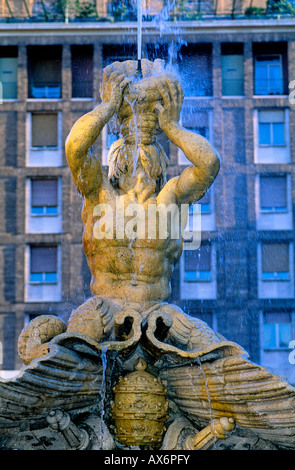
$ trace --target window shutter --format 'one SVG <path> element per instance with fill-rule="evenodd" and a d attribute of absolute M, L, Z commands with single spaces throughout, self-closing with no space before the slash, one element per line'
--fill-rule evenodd
<path fill-rule="evenodd" d="M 184 252 L 185 260 L 185 271 L 211 271 L 211 246 L 208 244 L 204 244 L 197 250 L 187 250 Z"/>
<path fill-rule="evenodd" d="M 57 272 L 57 246 L 48 246 L 46 247 L 31 247 L 31 273 L 45 273 L 43 272 L 52 273 Z"/>
<path fill-rule="evenodd" d="M 52 113 L 48 114 L 44 113 L 32 113 L 32 147 L 57 147 L 58 145 L 57 115 Z"/>
<path fill-rule="evenodd" d="M 262 123 L 284 123 L 285 121 L 285 111 L 283 110 L 273 110 L 269 111 L 259 111 L 259 122 Z"/>
<path fill-rule="evenodd" d="M 60 84 L 61 70 L 61 63 L 60 59 L 56 58 L 56 59 L 37 57 L 34 62 L 33 75 L 33 81 L 35 86 L 57 86 Z"/>
<path fill-rule="evenodd" d="M 231 95 L 236 96 L 243 95 L 244 89 L 244 74 L 243 55 L 238 54 L 236 55 L 221 55 L 222 77 L 222 94 L 225 96 L 229 96 Z"/>
<path fill-rule="evenodd" d="M 260 207 L 263 208 L 279 208 L 277 207 L 286 208 L 287 206 L 286 176 L 260 176 Z"/>
<path fill-rule="evenodd" d="M 289 243 L 262 243 L 262 271 L 266 273 L 272 273 L 289 272 Z"/>
<path fill-rule="evenodd" d="M 45 179 L 43 180 L 32 180 L 32 206 L 57 206 L 57 179 Z"/>
<path fill-rule="evenodd" d="M 7 99 L 17 99 L 17 73 L 18 59 L 14 57 L 0 57 L 0 80 L 3 86 L 2 91 L 3 95 L 2 98 Z"/>
<path fill-rule="evenodd" d="M 267 312 L 265 313 L 264 314 L 264 322 L 270 324 L 284 324 L 291 323 L 291 320 L 290 313 L 286 312 Z"/>

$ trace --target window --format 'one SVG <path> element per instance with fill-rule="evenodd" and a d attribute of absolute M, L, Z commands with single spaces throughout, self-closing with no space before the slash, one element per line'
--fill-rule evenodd
<path fill-rule="evenodd" d="M 221 66 L 222 72 L 222 96 L 239 96 L 244 95 L 244 75 L 243 52 L 243 44 L 222 44 Z"/>
<path fill-rule="evenodd" d="M 47 148 L 54 148 L 58 147 L 58 117 L 56 113 L 32 113 L 31 128 L 31 147 L 36 148 L 44 147 Z"/>
<path fill-rule="evenodd" d="M 267 96 L 265 95 L 273 96 L 285 94 L 288 94 L 288 43 L 285 41 L 278 42 L 274 41 L 272 42 L 261 42 L 253 43 L 253 48 L 254 94 Z"/>
<path fill-rule="evenodd" d="M 267 281 L 282 281 L 286 280 L 289 281 L 290 277 L 289 243 L 287 242 L 277 243 L 267 242 L 262 244 L 262 280 Z"/>
<path fill-rule="evenodd" d="M 58 213 L 58 179 L 32 179 L 31 182 L 31 215 L 40 216 L 56 216 Z"/>
<path fill-rule="evenodd" d="M 189 231 L 193 231 L 194 229 L 194 218 L 198 208 L 197 203 L 194 203 L 189 206 L 188 223 L 188 227 Z"/>
<path fill-rule="evenodd" d="M 210 207 L 211 201 L 211 193 L 210 189 L 208 190 L 207 190 L 205 194 L 198 202 L 198 204 L 201 204 L 201 213 L 204 214 L 209 214 L 211 211 L 211 205 Z"/>
<path fill-rule="evenodd" d="M 184 300 L 193 299 L 217 299 L 216 259 L 216 249 L 214 245 L 205 240 L 201 243 L 200 236 L 195 240 L 187 241 L 185 244 L 184 250 L 180 259 L 180 298 Z"/>
<path fill-rule="evenodd" d="M 31 246 L 30 255 L 30 283 L 57 283 L 57 246 Z"/>
<path fill-rule="evenodd" d="M 26 206 L 25 229 L 26 233 L 53 234 L 62 232 L 62 226 L 63 222 L 62 213 L 62 178 L 58 177 L 43 176 L 41 177 L 37 177 L 27 178 L 26 185 Z"/>
<path fill-rule="evenodd" d="M 211 281 L 211 246 L 208 244 L 202 244 L 199 249 L 195 250 L 184 250 L 184 281 Z"/>
<path fill-rule="evenodd" d="M 211 45 L 203 44 L 205 45 L 195 45 L 190 44 L 181 47 L 179 58 L 179 74 L 181 78 L 181 82 L 185 97 L 193 96 L 212 96 L 213 92 L 212 77 L 212 49 Z"/>
<path fill-rule="evenodd" d="M 27 245 L 25 252 L 25 270 L 26 276 L 24 298 L 25 296 L 25 302 L 60 302 L 62 299 L 62 287 L 61 264 L 61 248 L 56 244 L 47 244 L 39 245 L 34 244 L 30 245 Z"/>
<path fill-rule="evenodd" d="M 270 163 L 274 164 L 283 163 L 289 163 L 291 158 L 290 139 L 290 128 L 289 109 L 276 108 L 274 109 L 255 109 L 253 117 L 254 129 L 254 159 L 256 163 Z"/>
<path fill-rule="evenodd" d="M 107 134 L 107 140 L 106 145 L 108 150 L 109 150 L 113 143 L 118 140 L 118 133 L 114 130 L 109 128 L 109 126 L 108 125 Z"/>
<path fill-rule="evenodd" d="M 93 46 L 89 45 L 81 46 L 76 45 L 71 47 L 72 67 L 72 98 L 91 98 L 93 95 Z"/>
<path fill-rule="evenodd" d="M 291 340 L 291 317 L 290 313 L 284 312 L 265 312 L 263 318 L 263 337 L 264 349 L 272 349 L 289 348 L 289 344 Z"/>
<path fill-rule="evenodd" d="M 260 210 L 263 212 L 280 212 L 287 211 L 287 176 L 285 175 L 281 176 L 277 175 L 272 176 L 268 176 L 260 175 Z"/>
<path fill-rule="evenodd" d="M 182 123 L 187 130 L 194 132 L 204 137 L 209 140 L 209 127 L 207 126 L 195 126 L 193 127 L 184 125 L 182 121 Z M 178 150 L 178 161 L 179 165 L 191 165 L 191 163 L 187 158 L 182 150 Z"/>
<path fill-rule="evenodd" d="M 259 111 L 258 116 L 258 122 L 259 146 L 286 146 L 285 127 L 285 111 L 281 110 L 274 110 L 272 111 Z"/>
<path fill-rule="evenodd" d="M 190 102 L 185 100 L 183 108 L 181 113 L 180 124 L 188 130 L 199 134 L 204 137 L 208 140 L 212 140 L 213 124 L 213 113 L 211 109 L 196 111 L 196 107 Z M 189 161 L 181 150 L 178 150 L 178 165 L 191 165 L 191 162 Z"/>
<path fill-rule="evenodd" d="M 27 141 L 26 146 L 26 163 L 28 167 L 59 167 L 63 165 L 62 125 L 62 112 L 29 112 L 27 115 L 27 132 L 26 137 Z"/>
<path fill-rule="evenodd" d="M 115 121 L 113 120 L 112 120 L 104 127 L 103 132 L 103 147 L 102 164 L 106 166 L 108 165 L 108 154 L 111 146 L 119 137 L 119 129 Z"/>
<path fill-rule="evenodd" d="M 137 57 L 137 47 L 133 44 L 126 44 L 122 45 L 103 45 L 103 66 L 105 67 L 116 61 L 120 61 L 133 60 Z"/>
<path fill-rule="evenodd" d="M 28 46 L 28 68 L 29 90 L 29 98 L 42 99 L 44 98 L 49 99 L 61 98 L 61 68 L 62 46 Z"/>
<path fill-rule="evenodd" d="M 186 228 L 186 232 L 200 232 L 200 237 L 202 232 L 208 232 L 215 231 L 216 229 L 215 213 L 214 194 L 214 189 L 213 184 L 201 199 L 189 206 L 189 212 L 188 223 Z"/>
<path fill-rule="evenodd" d="M 18 51 L 17 47 L 7 46 L 9 47 L 0 47 L 0 82 L 2 85 L 2 97 L 4 100 L 9 99 L 17 99 L 17 81 L 18 55 Z"/>
<path fill-rule="evenodd" d="M 196 217 L 201 213 L 202 214 L 209 214 L 211 213 L 210 200 L 210 190 L 208 190 L 204 196 L 201 199 L 194 203 L 190 205 L 189 209 L 189 213 L 188 226 L 189 231 L 192 231 L 200 226 L 196 223 L 195 218 Z"/>
<path fill-rule="evenodd" d="M 255 95 L 272 95 L 283 94 L 283 64 L 281 55 L 263 55 L 255 57 Z"/>
<path fill-rule="evenodd" d="M 293 230 L 292 192 L 291 175 L 282 173 L 266 173 L 268 174 L 257 175 L 255 184 L 256 190 L 256 229 L 260 231 L 271 230 L 281 231 L 284 230 Z"/>
<path fill-rule="evenodd" d="M 258 276 L 257 275 L 258 293 L 258 298 L 263 299 L 294 299 L 294 250 L 293 243 L 288 241 L 280 241 L 276 239 L 275 241 L 265 241 L 258 244 L 257 248 Z"/>
<path fill-rule="evenodd" d="M 184 250 L 192 250 L 192 244 L 194 245 L 194 249 L 200 246 L 201 240 L 201 206 L 197 202 L 190 205 L 188 211 L 188 217 L 186 226 L 183 233 L 183 240 L 186 242 L 183 247 Z"/>
<path fill-rule="evenodd" d="M 153 61 L 156 59 L 160 59 L 165 60 L 166 63 L 168 59 L 168 48 L 167 44 L 164 44 L 158 43 L 156 44 L 147 44 L 146 47 L 146 51 L 147 52 L 143 51 L 143 56 L 149 58 L 147 59 Z"/>

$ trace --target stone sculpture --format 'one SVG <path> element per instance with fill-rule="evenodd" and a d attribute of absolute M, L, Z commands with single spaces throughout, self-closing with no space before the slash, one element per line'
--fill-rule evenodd
<path fill-rule="evenodd" d="M 205 138 L 180 126 L 178 122 L 183 100 L 182 90 L 176 78 L 166 73 L 162 61 L 152 62 L 142 59 L 142 77 L 138 77 L 138 61 L 116 62 L 106 68 L 103 75 L 101 104 L 78 120 L 72 129 L 66 143 L 66 154 L 75 184 L 83 197 L 83 246 L 92 277 L 91 284 L 92 297 L 72 313 L 67 323 L 50 315 L 36 318 L 22 332 L 19 339 L 19 353 L 25 365 L 17 378 L 0 382 L 0 443 L 8 448 L 15 446 L 22 448 L 35 445 L 54 447 L 54 439 L 65 448 L 93 448 L 102 449 L 121 448 L 204 449 L 213 447 L 237 448 L 244 445 L 248 448 L 295 448 L 295 389 L 283 380 L 248 360 L 246 352 L 238 345 L 223 338 L 202 321 L 189 316 L 177 306 L 169 303 L 171 274 L 183 248 L 183 232 L 186 222 L 182 208 L 200 199 L 217 176 L 220 164 L 217 152 Z M 109 153 L 109 174 L 105 174 L 98 159 L 89 150 L 113 115 L 117 115 L 120 126 L 120 139 L 113 144 Z M 182 150 L 191 163 L 179 176 L 166 181 L 166 169 L 169 161 L 157 139 L 159 132 L 164 132 L 168 139 Z M 171 208 L 170 217 L 163 217 L 167 208 Z M 27 398 L 19 402 L 25 390 Z M 41 444 L 40 431 L 44 438 Z"/>

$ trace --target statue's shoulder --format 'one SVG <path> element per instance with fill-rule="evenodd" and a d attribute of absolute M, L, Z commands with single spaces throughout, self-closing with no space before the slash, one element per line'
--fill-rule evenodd
<path fill-rule="evenodd" d="M 107 171 L 103 170 L 102 173 L 102 177 L 100 182 L 99 187 L 95 188 L 90 192 L 88 194 L 82 193 L 84 197 L 84 204 L 87 206 L 91 206 L 95 205 L 99 203 L 109 203 L 114 200 L 115 196 L 119 195 L 119 190 L 115 187 L 112 184 L 108 177 Z"/>

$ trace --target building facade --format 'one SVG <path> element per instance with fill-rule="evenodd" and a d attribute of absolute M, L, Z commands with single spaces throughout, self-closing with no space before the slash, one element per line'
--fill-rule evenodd
<path fill-rule="evenodd" d="M 159 31 L 159 23 L 152 21 L 143 22 L 143 56 L 152 60 L 160 56 L 179 73 L 185 96 L 181 118 L 182 125 L 203 134 L 215 147 L 221 155 L 221 170 L 214 184 L 201 201 L 190 209 L 189 224 L 193 224 L 201 209 L 202 243 L 198 250 L 190 249 L 189 242 L 173 273 L 171 301 L 179 305 L 189 314 L 202 319 L 225 337 L 242 345 L 249 353 L 252 360 L 295 383 L 295 367 L 290 360 L 292 349 L 289 344 L 295 337 L 294 266 L 295 136 L 295 106 L 292 102 L 292 82 L 295 78 L 295 20 L 289 16 L 281 18 L 211 18 L 195 21 L 170 22 L 168 30 Z M 17 21 L 0 24 L 0 81 L 2 85 L 2 98 L 0 108 L 0 131 L 2 144 L 0 148 L 0 233 L 0 330 L 2 374 L 22 367 L 17 354 L 17 339 L 23 327 L 36 315 L 53 314 L 67 320 L 72 310 L 90 296 L 90 275 L 82 248 L 81 198 L 73 185 L 64 150 L 65 140 L 74 122 L 100 102 L 99 92 L 103 67 L 114 60 L 137 59 L 136 22 L 50 22 Z M 159 136 L 170 160 L 168 178 L 178 175 L 188 163 L 181 151 Z M 108 147 L 116 137 L 116 126 L 113 122 L 104 130 L 93 150 L 106 168 Z"/>

